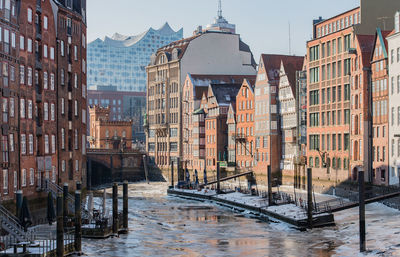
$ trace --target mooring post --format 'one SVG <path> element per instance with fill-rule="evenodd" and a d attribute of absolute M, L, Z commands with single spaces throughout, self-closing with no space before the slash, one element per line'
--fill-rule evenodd
<path fill-rule="evenodd" d="M 273 204 L 272 197 L 273 199 L 272 194 L 272 178 L 271 167 L 272 166 L 268 165 L 267 170 L 267 176 L 268 182 L 267 180 L 268 186 L 268 206 L 272 206 Z"/>
<path fill-rule="evenodd" d="M 63 207 L 63 195 L 64 194 L 60 193 L 57 196 L 57 201 L 56 205 L 57 211 L 57 236 L 56 234 L 57 243 L 56 241 L 57 248 L 56 252 L 58 257 L 64 257 L 64 221 L 63 214 L 64 216 Z"/>
<path fill-rule="evenodd" d="M 16 193 L 16 217 L 19 217 L 21 208 L 22 206 L 23 197 L 22 196 L 22 190 L 18 190 Z"/>
<path fill-rule="evenodd" d="M 112 199 L 113 223 L 112 230 L 113 228 L 113 233 L 116 235 L 118 235 L 118 184 L 116 183 L 113 184 L 112 193 Z"/>
<path fill-rule="evenodd" d="M 360 247 L 360 252 L 364 252 L 366 249 L 366 234 L 365 213 L 365 188 L 364 175 L 364 171 L 360 169 L 359 169 L 358 173 L 359 183 L 359 217 Z"/>
<path fill-rule="evenodd" d="M 125 231 L 123 232 L 127 233 L 128 231 L 128 181 L 125 180 L 123 184 L 123 227 Z"/>
<path fill-rule="evenodd" d="M 221 192 L 220 187 L 220 164 L 221 163 L 217 162 L 217 188 L 216 193 L 219 194 Z"/>
<path fill-rule="evenodd" d="M 88 159 L 88 165 L 87 180 L 87 189 L 90 190 L 91 190 L 92 182 L 91 184 L 92 180 L 92 160 L 90 159 Z"/>
<path fill-rule="evenodd" d="M 82 235 L 82 228 L 81 209 L 81 192 L 80 190 L 76 190 L 75 193 L 75 240 L 74 244 L 75 248 L 75 252 L 79 255 L 81 255 L 82 251 L 81 247 Z"/>
<path fill-rule="evenodd" d="M 307 168 L 307 209 L 308 225 L 310 229 L 312 228 L 313 224 L 312 219 L 313 219 L 312 215 L 313 207 L 312 186 L 312 170 L 311 168 Z"/>
<path fill-rule="evenodd" d="M 148 174 L 148 169 L 147 160 L 147 156 L 145 155 L 143 155 L 143 160 L 145 175 L 146 182 L 149 183 Z"/>
<path fill-rule="evenodd" d="M 171 187 L 173 190 L 174 186 L 174 163 L 175 162 L 171 161 Z"/>
<path fill-rule="evenodd" d="M 63 188 L 63 212 L 64 228 L 68 227 L 67 226 L 68 212 L 68 201 L 69 187 L 68 183 L 64 183 Z"/>
<path fill-rule="evenodd" d="M 77 181 L 76 184 L 76 190 L 82 190 L 82 182 L 81 181 Z"/>

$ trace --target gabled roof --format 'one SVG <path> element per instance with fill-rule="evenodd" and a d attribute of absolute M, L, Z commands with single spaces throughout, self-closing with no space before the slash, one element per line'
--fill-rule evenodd
<path fill-rule="evenodd" d="M 227 124 L 235 124 L 236 122 L 236 108 L 235 103 L 231 103 L 229 106 L 228 113 Z M 231 116 L 233 117 L 230 117 Z"/>
<path fill-rule="evenodd" d="M 375 36 L 373 35 L 356 35 L 357 41 L 359 45 L 360 51 L 361 49 L 362 61 L 363 67 L 370 67 L 370 59 L 372 52 L 374 48 L 375 42 Z"/>
<path fill-rule="evenodd" d="M 280 55 L 270 54 L 262 54 L 261 56 L 261 60 L 263 63 L 267 73 L 268 79 L 271 80 L 277 79 L 279 76 L 279 72 L 281 64 L 283 61 L 286 65 L 290 63 L 295 63 L 297 68 L 297 63 L 301 62 L 302 65 L 305 57 L 299 56 Z"/>
<path fill-rule="evenodd" d="M 294 58 L 289 58 L 291 59 L 286 58 L 282 59 L 282 61 L 281 63 L 284 69 L 286 75 L 288 79 L 290 85 L 292 89 L 293 94 L 295 93 L 296 83 L 296 73 L 297 71 L 301 71 L 303 69 L 304 57 L 298 57 Z"/>
<path fill-rule="evenodd" d="M 387 37 L 392 31 L 383 31 L 378 27 L 376 31 L 374 43 L 372 50 L 371 58 L 370 61 L 372 62 L 374 56 L 377 39 L 378 41 L 378 38 L 380 42 L 382 47 L 383 53 L 385 58 L 388 58 L 388 50 L 387 52 L 388 47 L 388 43 L 386 39 Z"/>
<path fill-rule="evenodd" d="M 222 105 L 229 106 L 231 103 L 236 102 L 236 97 L 241 87 L 241 84 L 210 84 L 210 88 L 217 101 L 217 102 L 220 107 Z"/>
<path fill-rule="evenodd" d="M 256 76 L 254 75 L 208 75 L 204 74 L 200 75 L 196 74 L 192 74 L 188 73 L 188 77 L 189 77 L 193 86 L 194 94 L 193 94 L 195 99 L 200 100 L 202 97 L 203 93 L 207 94 L 209 84 L 215 84 L 242 83 L 244 79 L 248 79 L 249 81 L 254 83 Z"/>

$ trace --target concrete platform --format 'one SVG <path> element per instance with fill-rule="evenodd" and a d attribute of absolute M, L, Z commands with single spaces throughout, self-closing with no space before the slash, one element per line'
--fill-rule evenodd
<path fill-rule="evenodd" d="M 166 192 L 170 195 L 197 200 L 207 200 L 233 208 L 238 208 L 250 211 L 256 214 L 262 214 L 274 219 L 279 220 L 294 226 L 299 229 L 304 229 L 308 228 L 308 224 L 307 215 L 304 209 L 293 204 L 286 204 L 274 206 L 268 206 L 268 201 L 264 198 L 257 196 L 252 196 L 237 192 L 222 194 L 218 194 L 213 190 L 200 190 L 202 191 L 171 188 Z M 313 216 L 313 227 L 321 227 L 334 225 L 334 216 L 330 213 L 321 213 Z"/>

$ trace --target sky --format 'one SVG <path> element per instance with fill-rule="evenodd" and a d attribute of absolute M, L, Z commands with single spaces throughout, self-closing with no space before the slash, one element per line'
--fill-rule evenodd
<path fill-rule="evenodd" d="M 359 6 L 360 0 L 238 0 L 222 0 L 223 16 L 231 23 L 236 24 L 236 33 L 240 34 L 243 41 L 249 45 L 257 62 L 261 53 L 278 54 L 289 54 L 289 25 L 290 23 L 291 54 L 304 55 L 306 51 L 305 42 L 310 40 L 312 35 L 312 21 L 320 16 L 328 18 Z M 175 31 L 183 27 L 185 37 L 191 36 L 194 30 L 200 25 L 205 26 L 211 23 L 217 14 L 218 0 L 91 0 L 87 0 L 88 34 L 88 42 L 107 36 L 111 36 L 116 32 L 126 35 L 134 35 L 142 33 L 150 27 L 158 29 L 167 21 Z"/>

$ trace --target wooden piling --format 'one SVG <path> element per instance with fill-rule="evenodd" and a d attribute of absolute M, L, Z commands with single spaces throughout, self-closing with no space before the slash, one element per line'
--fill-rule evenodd
<path fill-rule="evenodd" d="M 79 255 L 81 255 L 82 251 L 82 228 L 81 209 L 81 192 L 80 190 L 76 190 L 75 195 L 75 242 L 74 240 L 75 252 Z"/>
<path fill-rule="evenodd" d="M 82 190 L 82 185 L 81 181 L 77 181 L 76 184 L 76 190 Z"/>
<path fill-rule="evenodd" d="M 148 173 L 148 169 L 147 156 L 145 155 L 143 155 L 143 160 L 145 175 L 146 182 L 149 183 Z"/>
<path fill-rule="evenodd" d="M 311 168 L 307 168 L 307 209 L 308 225 L 310 229 L 312 228 L 313 224 L 312 219 L 313 219 L 312 215 L 313 207 L 312 186 L 312 170 Z"/>
<path fill-rule="evenodd" d="M 174 163 L 175 162 L 171 161 L 171 188 L 174 188 Z"/>
<path fill-rule="evenodd" d="M 68 183 L 64 183 L 63 188 L 63 212 L 64 228 L 68 227 L 67 226 L 68 212 L 68 201 L 69 187 Z"/>
<path fill-rule="evenodd" d="M 58 257 L 64 257 L 64 221 L 63 214 L 64 216 L 63 207 L 63 195 L 64 194 L 60 193 L 57 196 L 57 201 L 56 205 L 57 213 L 57 228 L 56 233 L 57 247 L 56 252 Z"/>
<path fill-rule="evenodd" d="M 22 195 L 22 190 L 18 190 L 16 193 L 16 217 L 19 217 L 20 216 L 20 212 L 22 205 L 23 198 Z"/>
<path fill-rule="evenodd" d="M 217 189 L 216 191 L 218 195 L 221 191 L 220 188 L 220 164 L 221 163 L 217 162 Z"/>
<path fill-rule="evenodd" d="M 272 206 L 273 204 L 272 197 L 273 199 L 272 194 L 272 178 L 271 167 L 272 166 L 268 165 L 267 170 L 267 176 L 268 182 L 267 180 L 268 186 L 268 206 Z"/>
<path fill-rule="evenodd" d="M 116 183 L 113 184 L 112 193 L 112 205 L 113 223 L 112 230 L 115 235 L 118 235 L 118 184 Z"/>
<path fill-rule="evenodd" d="M 359 222 L 360 242 L 360 252 L 365 252 L 366 250 L 366 233 L 365 212 L 365 188 L 364 175 L 364 171 L 360 169 L 358 172 L 359 184 Z"/>
<path fill-rule="evenodd" d="M 125 180 L 123 184 L 123 226 L 124 232 L 128 233 L 128 181 Z"/>

